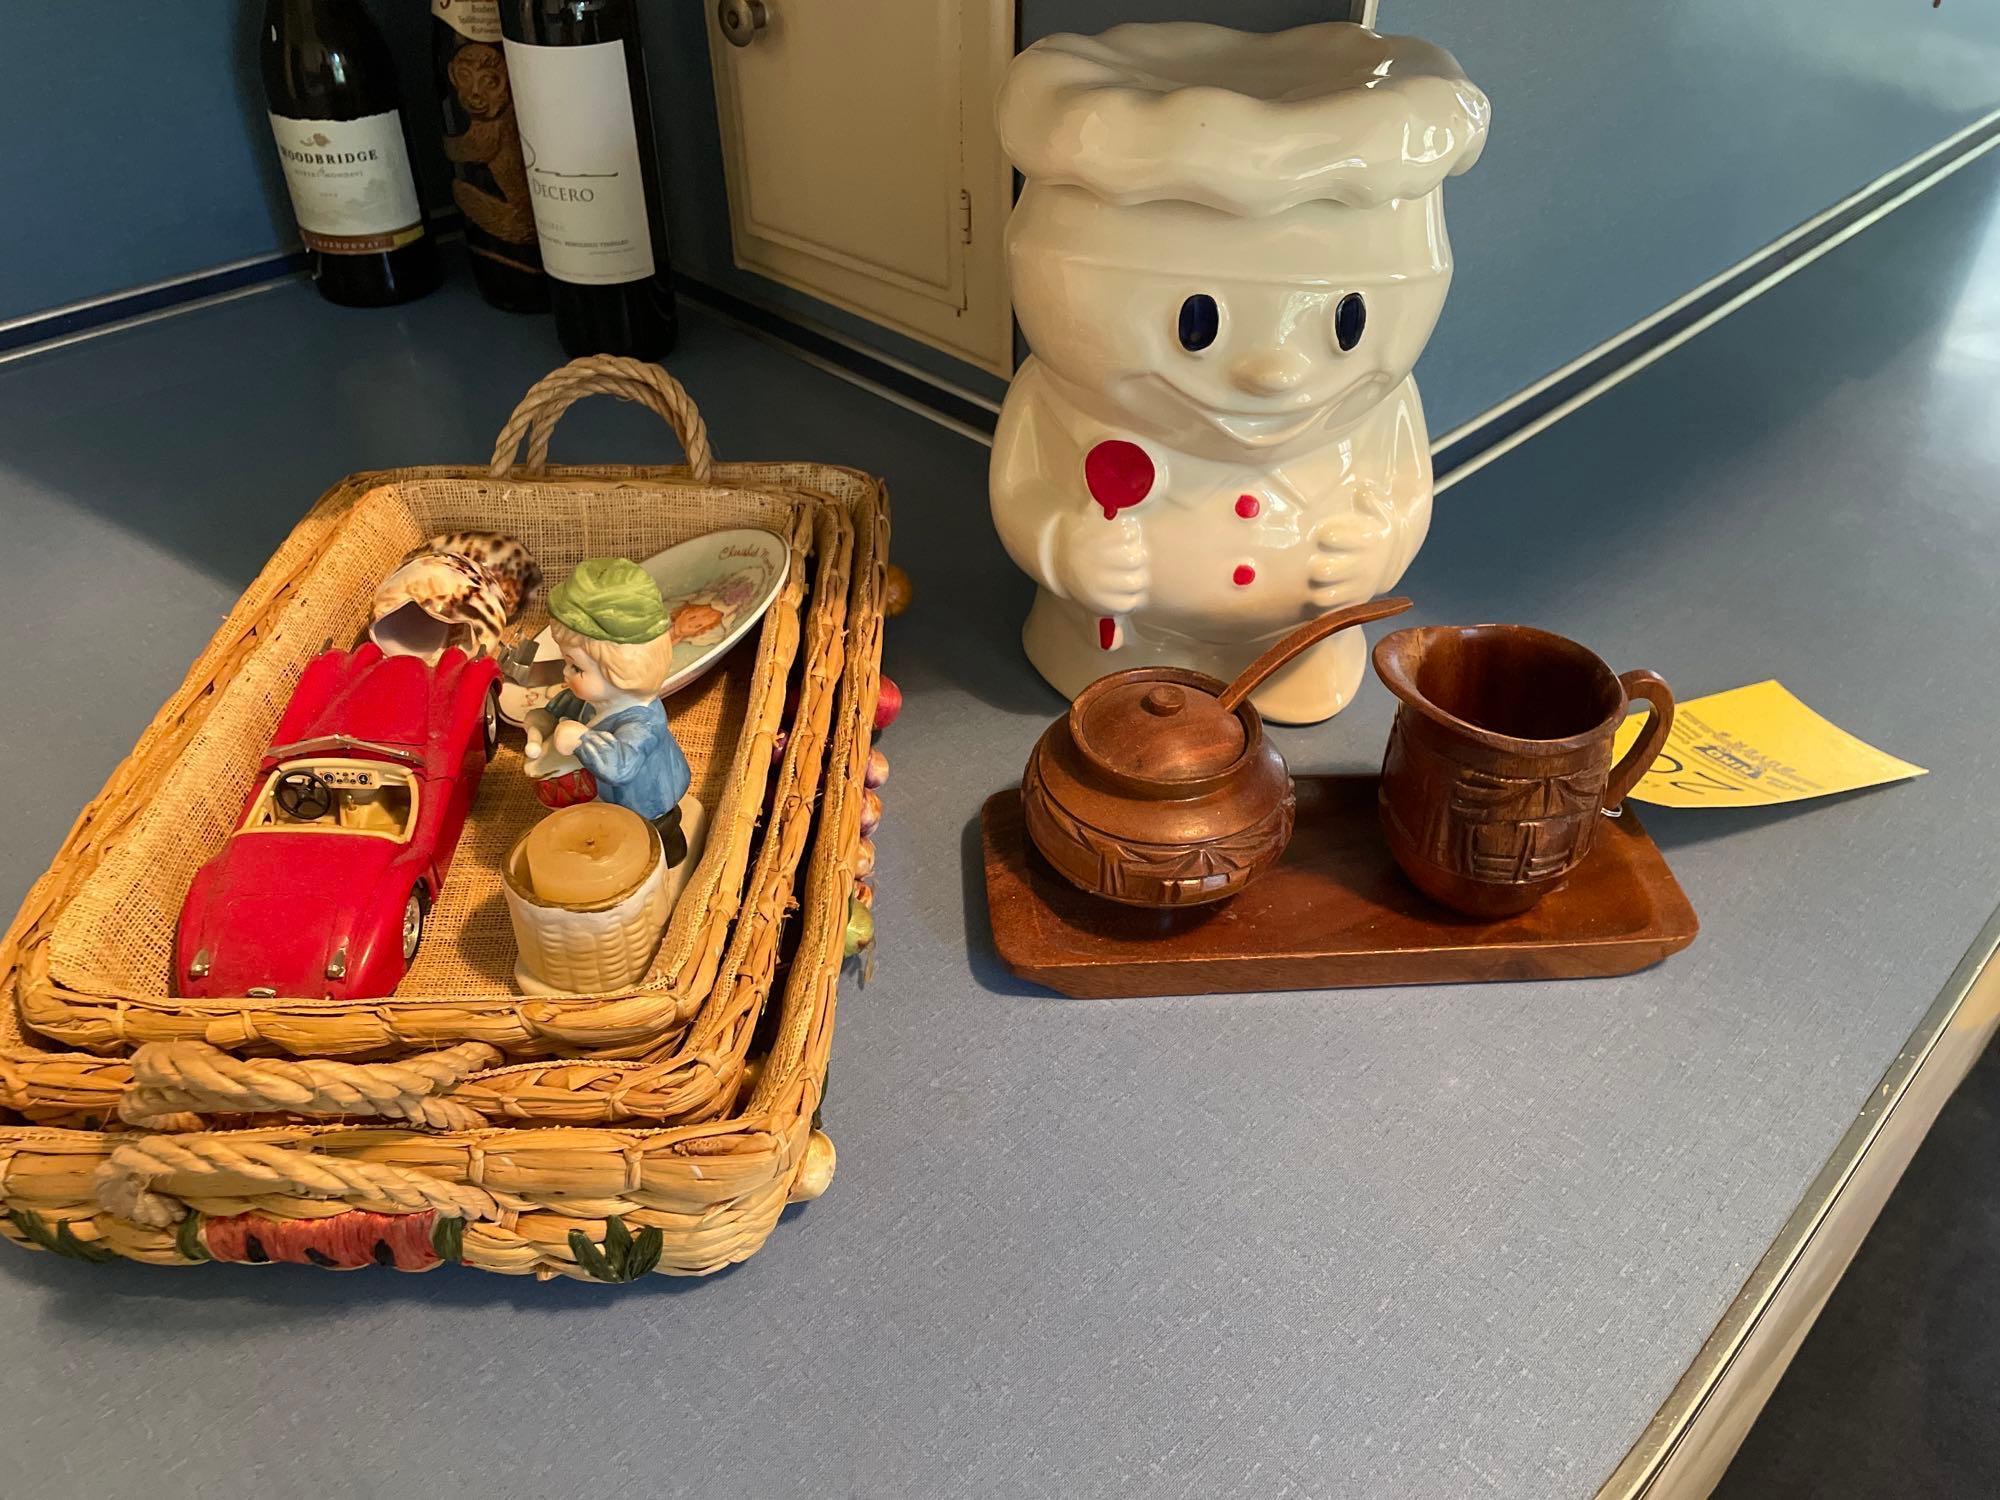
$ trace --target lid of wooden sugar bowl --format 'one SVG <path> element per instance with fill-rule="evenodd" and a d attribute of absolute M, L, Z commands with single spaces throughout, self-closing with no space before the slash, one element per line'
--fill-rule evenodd
<path fill-rule="evenodd" d="M 1085 689 L 1037 741 L 1023 776 L 1022 801 L 1030 839 L 1054 868 L 1076 886 L 1115 902 L 1144 907 L 1175 907 L 1215 902 L 1234 895 L 1281 856 L 1293 832 L 1294 798 L 1284 758 L 1266 736 L 1249 693 L 1298 653 L 1339 631 L 1394 615 L 1412 607 L 1408 598 L 1384 598 L 1336 610 L 1289 633 L 1229 684 L 1199 672 L 1175 667 L 1134 668 L 1102 677 Z"/>

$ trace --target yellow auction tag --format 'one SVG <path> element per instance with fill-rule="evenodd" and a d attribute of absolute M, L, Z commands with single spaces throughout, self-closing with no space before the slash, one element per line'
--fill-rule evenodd
<path fill-rule="evenodd" d="M 1665 749 L 1630 795 L 1638 800 L 1669 807 L 1749 807 L 1796 801 L 1927 774 L 1925 769 L 1880 752 L 1819 716 L 1774 679 L 1679 704 Z M 1635 740 L 1646 717 L 1635 712 L 1617 730 L 1614 757 L 1621 756 Z"/>

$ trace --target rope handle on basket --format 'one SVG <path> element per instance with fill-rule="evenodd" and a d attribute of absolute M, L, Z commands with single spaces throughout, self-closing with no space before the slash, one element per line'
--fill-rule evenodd
<path fill-rule="evenodd" d="M 490 466 L 491 477 L 504 478 L 512 467 L 525 434 L 527 448 L 520 467 L 531 472 L 546 467 L 553 428 L 570 405 L 583 396 L 609 394 L 645 406 L 671 425 L 686 455 L 693 480 L 704 485 L 711 481 L 714 459 L 704 423 L 695 404 L 679 382 L 658 365 L 620 356 L 596 355 L 576 359 L 537 381 L 522 398 L 498 436 Z"/>
<path fill-rule="evenodd" d="M 276 1112 L 310 1115 L 387 1117 L 442 1130 L 479 1129 L 489 1121 L 472 1106 L 440 1097 L 468 1077 L 503 1061 L 500 1050 L 475 1041 L 389 1063 L 355 1064 L 322 1060 L 243 1059 L 196 1040 L 142 1044 L 130 1057 L 134 1084 L 119 1098 L 118 1114 L 128 1125 L 155 1128 L 186 1128 L 180 1114 L 250 1114 Z"/>
<path fill-rule="evenodd" d="M 235 1200 L 267 1194 L 344 1200 L 349 1207 L 394 1214 L 433 1210 L 441 1216 L 495 1221 L 518 1207 L 475 1185 L 457 1183 L 389 1164 L 285 1148 L 281 1143 L 198 1134 L 177 1136 L 150 1135 L 123 1140 L 96 1169 L 94 1186 L 99 1205 L 113 1214 L 148 1228 L 169 1228 L 187 1216 L 186 1198 L 217 1197 Z M 171 1195 L 153 1186 L 162 1178 L 173 1180 Z"/>

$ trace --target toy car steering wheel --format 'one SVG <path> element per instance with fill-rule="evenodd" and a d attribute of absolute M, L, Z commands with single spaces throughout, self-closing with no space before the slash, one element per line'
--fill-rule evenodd
<path fill-rule="evenodd" d="M 322 777 L 310 770 L 292 770 L 281 775 L 275 784 L 274 797 L 281 810 L 294 820 L 310 822 L 319 820 L 333 808 L 334 796 L 332 789 Z"/>

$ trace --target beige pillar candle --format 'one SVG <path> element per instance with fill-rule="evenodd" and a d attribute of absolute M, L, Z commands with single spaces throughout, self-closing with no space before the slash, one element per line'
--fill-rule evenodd
<path fill-rule="evenodd" d="M 649 871 L 652 834 L 646 822 L 630 809 L 602 802 L 589 802 L 562 808 L 550 814 L 528 834 L 524 850 L 529 882 L 537 899 L 548 904 L 577 907 L 607 902 L 634 888 Z"/>

